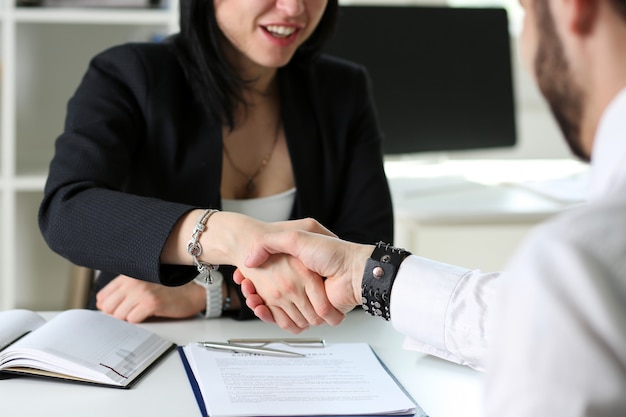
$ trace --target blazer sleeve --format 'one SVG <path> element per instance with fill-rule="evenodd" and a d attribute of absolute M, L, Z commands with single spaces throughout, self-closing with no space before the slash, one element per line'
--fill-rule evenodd
<path fill-rule="evenodd" d="M 49 167 L 49 173 L 39 213 L 39 222 L 41 233 L 51 249 L 74 263 L 95 269 L 125 274 L 139 279 L 171 285 L 181 284 L 192 279 L 194 270 L 190 267 L 174 268 L 160 263 L 160 253 L 170 232 L 180 217 L 195 206 L 154 197 L 128 187 L 128 178 L 138 162 L 138 154 L 142 149 L 142 141 L 147 140 L 148 96 L 152 88 L 141 59 L 134 49 L 126 47 L 115 47 L 94 58 L 76 92 L 69 102 L 64 132 L 56 139 L 54 156 Z"/>

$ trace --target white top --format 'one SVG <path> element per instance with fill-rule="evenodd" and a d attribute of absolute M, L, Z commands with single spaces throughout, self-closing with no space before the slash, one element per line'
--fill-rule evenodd
<path fill-rule="evenodd" d="M 391 296 L 391 315 L 394 326 L 408 336 L 405 346 L 481 369 L 489 368 L 485 400 L 486 414 L 491 417 L 548 416 L 573 417 L 626 416 L 626 258 L 626 94 L 624 89 L 604 112 L 594 144 L 591 178 L 590 201 L 581 207 L 567 211 L 533 230 L 509 263 L 506 274 L 484 273 L 437 263 L 414 256 L 407 259 L 400 268 Z"/>
<path fill-rule="evenodd" d="M 266 197 L 247 199 L 236 200 L 226 199 L 222 199 L 222 210 L 233 212 L 244 214 L 259 220 L 266 222 L 271 222 L 284 221 L 289 219 L 295 201 L 296 191 L 295 187 L 284 192 Z"/>

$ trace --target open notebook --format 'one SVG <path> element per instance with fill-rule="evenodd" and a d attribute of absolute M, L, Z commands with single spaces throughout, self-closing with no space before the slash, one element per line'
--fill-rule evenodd
<path fill-rule="evenodd" d="M 40 376 L 62 380 L 88 383 L 111 387 L 128 388 L 150 369 L 157 361 L 174 348 L 174 344 L 147 330 L 133 324 L 119 320 L 96 311 L 77 309 L 64 311 L 48 321 L 36 313 L 26 310 L 11 310 L 0 312 L 0 372 L 21 375 Z"/>

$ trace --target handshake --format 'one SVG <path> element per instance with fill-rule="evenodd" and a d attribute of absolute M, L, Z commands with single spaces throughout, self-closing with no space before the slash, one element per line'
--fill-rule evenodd
<path fill-rule="evenodd" d="M 234 277 L 235 282 L 240 285 L 247 304 L 261 320 L 276 324 L 280 327 L 293 333 L 298 333 L 310 327 L 323 324 L 338 325 L 344 320 L 345 314 L 361 303 L 361 285 L 366 262 L 374 249 L 374 245 L 365 245 L 348 242 L 340 239 L 317 222 L 311 219 L 288 221 L 289 227 L 255 236 L 252 248 L 243 265 L 236 270 Z"/>

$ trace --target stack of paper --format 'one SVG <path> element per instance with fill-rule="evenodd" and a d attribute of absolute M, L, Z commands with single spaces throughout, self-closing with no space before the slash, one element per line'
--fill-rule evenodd
<path fill-rule="evenodd" d="M 345 343 L 328 345 L 323 348 L 288 347 L 306 356 L 293 358 L 276 357 L 208 350 L 196 344 L 189 344 L 179 349 L 200 408 L 204 416 L 219 417 L 290 416 L 358 416 L 415 415 L 421 417 L 426 416 L 383 365 L 367 343 Z"/>

